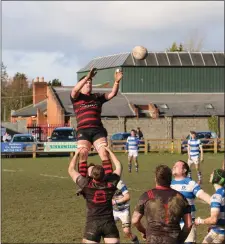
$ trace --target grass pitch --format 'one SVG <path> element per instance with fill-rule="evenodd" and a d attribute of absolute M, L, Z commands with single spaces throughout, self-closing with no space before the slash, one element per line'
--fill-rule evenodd
<path fill-rule="evenodd" d="M 2 243 L 72 243 L 81 242 L 85 221 L 85 202 L 83 198 L 75 196 L 76 186 L 69 177 L 67 173 L 69 158 L 65 157 L 56 157 L 54 158 L 40 158 L 34 159 L 30 158 L 2 159 L 2 239 Z M 139 159 L 140 169 L 138 174 L 133 170 L 131 174 L 128 173 L 127 158 L 124 154 L 116 154 L 124 165 L 123 178 L 129 189 L 131 196 L 131 212 L 133 212 L 134 207 L 139 197 L 142 193 L 150 188 L 154 187 L 154 169 L 159 164 L 165 164 L 172 166 L 175 161 L 179 159 L 187 160 L 187 155 L 155 154 L 152 153 L 147 155 L 140 154 Z M 205 154 L 205 160 L 202 165 L 203 183 L 202 188 L 211 195 L 214 191 L 213 186 L 208 182 L 210 174 L 214 168 L 220 168 L 225 154 Z M 196 200 L 197 212 L 196 216 L 207 217 L 209 214 L 209 206 Z M 198 227 L 198 242 L 202 241 L 204 236 L 207 232 L 207 227 Z M 89 162 L 99 163 L 100 161 L 98 156 L 89 156 Z M 121 234 L 121 242 L 129 242 L 129 240 L 125 239 L 121 231 L 121 223 L 117 223 Z M 140 237 L 139 233 L 134 229 L 132 230 Z M 196 180 L 195 170 L 193 175 Z"/>

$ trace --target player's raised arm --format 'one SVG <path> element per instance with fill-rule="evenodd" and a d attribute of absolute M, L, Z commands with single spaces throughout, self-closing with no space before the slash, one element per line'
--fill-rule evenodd
<path fill-rule="evenodd" d="M 108 100 L 109 100 L 116 96 L 118 92 L 119 88 L 119 84 L 123 76 L 123 75 L 122 71 L 116 72 L 118 71 L 115 71 L 114 78 L 114 84 L 111 92 L 107 93 L 105 93 L 105 99 Z"/>
<path fill-rule="evenodd" d="M 107 147 L 104 148 L 108 151 L 113 163 L 114 163 L 114 164 L 116 168 L 113 173 L 119 175 L 117 176 L 121 176 L 122 172 L 122 166 L 121 162 L 120 162 L 112 151 Z"/>
<path fill-rule="evenodd" d="M 77 177 L 78 178 L 80 175 L 81 174 L 77 172 L 75 168 L 76 168 L 76 166 L 77 160 L 81 150 L 82 150 L 82 148 L 78 148 L 76 152 L 69 165 L 68 172 L 71 177 L 76 184 Z"/>
<path fill-rule="evenodd" d="M 80 91 L 88 80 L 90 80 L 96 75 L 97 71 L 97 69 L 96 68 L 92 68 L 87 75 L 87 76 L 84 77 L 80 79 L 80 80 L 74 87 L 71 92 L 71 96 L 74 100 L 75 99 L 79 96 Z"/>

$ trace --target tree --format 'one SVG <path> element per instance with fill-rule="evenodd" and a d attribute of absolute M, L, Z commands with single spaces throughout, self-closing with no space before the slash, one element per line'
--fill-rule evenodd
<path fill-rule="evenodd" d="M 176 42 L 173 42 L 171 47 L 167 49 L 167 52 L 180 52 L 185 51 L 184 47 L 182 43 L 179 44 L 179 47 Z"/>
<path fill-rule="evenodd" d="M 3 70 L 1 79 L 4 81 L 4 85 L 2 87 L 2 108 L 1 119 L 5 121 L 9 119 L 10 118 L 11 110 L 17 110 L 32 103 L 32 87 L 29 83 L 26 75 L 22 73 L 17 72 L 12 79 L 9 79 L 6 71 L 6 67 L 2 64 L 2 70 Z"/>
<path fill-rule="evenodd" d="M 58 79 L 53 79 L 53 80 L 48 82 L 48 85 L 51 86 L 62 86 L 62 82 Z"/>
<path fill-rule="evenodd" d="M 2 61 L 1 66 L 1 97 L 5 97 L 7 94 L 7 88 L 8 76 L 6 67 Z M 1 104 L 1 120 L 4 121 L 6 120 L 7 114 L 6 100 L 4 99 L 2 99 Z"/>
<path fill-rule="evenodd" d="M 200 35 L 199 33 L 200 32 L 196 29 L 194 30 L 189 34 L 189 38 L 187 38 L 187 40 L 184 45 L 186 50 L 190 52 L 199 52 L 201 51 L 203 47 L 204 37 L 202 35 L 202 31 Z"/>

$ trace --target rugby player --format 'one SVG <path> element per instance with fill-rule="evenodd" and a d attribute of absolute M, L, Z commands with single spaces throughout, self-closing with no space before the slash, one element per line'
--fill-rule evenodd
<path fill-rule="evenodd" d="M 118 94 L 119 84 L 121 80 L 123 75 L 121 71 L 115 72 L 114 79 L 114 84 L 111 92 L 107 93 L 92 93 L 92 78 L 96 75 L 97 71 L 96 69 L 92 68 L 86 77 L 82 77 L 79 81 L 74 87 L 71 92 L 70 98 L 73 105 L 74 112 L 77 120 L 77 132 L 78 148 L 82 146 L 85 150 L 80 151 L 79 171 L 82 176 L 86 176 L 87 172 L 87 163 L 88 153 L 92 145 L 95 147 L 102 161 L 102 164 L 106 174 L 112 173 L 112 165 L 109 159 L 109 155 L 105 149 L 105 146 L 107 146 L 107 132 L 103 125 L 101 121 L 101 117 L 102 105 L 106 102 L 110 100 Z"/>
<path fill-rule="evenodd" d="M 115 221 L 119 221 L 119 219 L 122 223 L 122 225 L 123 231 L 126 237 L 133 243 L 134 243 L 138 244 L 139 242 L 137 236 L 131 232 L 131 224 L 130 209 L 130 205 L 129 201 L 130 199 L 130 195 L 127 187 L 121 179 L 117 185 L 117 190 L 114 195 L 112 202 L 113 208 L 113 213 Z"/>
<path fill-rule="evenodd" d="M 202 175 L 200 169 L 200 162 L 203 162 L 203 151 L 202 144 L 200 140 L 196 138 L 196 132 L 192 131 L 190 133 L 190 138 L 188 141 L 188 164 L 190 169 L 188 177 L 192 178 L 191 171 L 191 167 L 194 162 L 194 164 L 197 172 L 198 180 L 198 184 L 201 184 L 202 182 Z"/>
<path fill-rule="evenodd" d="M 172 178 L 172 174 L 171 170 L 168 166 L 164 165 L 160 165 L 156 167 L 155 175 L 156 187 L 142 194 L 135 208 L 132 218 L 132 222 L 141 233 L 148 243 L 169 244 L 179 244 L 184 242 L 188 235 L 191 229 L 192 224 L 191 217 L 191 210 L 189 205 L 187 201 L 182 194 L 173 189 L 170 188 Z M 143 216 L 145 216 L 147 224 L 146 228 L 142 225 L 141 220 Z M 184 220 L 184 227 L 181 232 L 180 223 L 181 218 L 185 219 Z"/>
<path fill-rule="evenodd" d="M 215 194 L 212 195 L 211 200 L 211 213 L 210 217 L 204 219 L 200 218 L 200 217 L 195 220 L 195 224 L 198 225 L 212 225 L 209 232 L 205 238 L 204 237 L 203 243 L 225 243 L 225 171 L 221 169 L 218 169 L 213 171 L 210 178 L 210 183 L 212 183 L 216 191 Z"/>
<path fill-rule="evenodd" d="M 126 154 L 128 151 L 128 169 L 131 174 L 132 164 L 132 160 L 133 158 L 135 165 L 135 169 L 137 173 L 138 171 L 139 166 L 138 163 L 138 159 L 137 161 L 138 156 L 139 142 L 140 144 L 138 137 L 136 136 L 136 132 L 133 128 L 131 131 L 131 137 L 130 135 L 127 139 L 126 146 Z"/>
<path fill-rule="evenodd" d="M 187 200 L 191 208 L 192 223 L 194 223 L 195 219 L 195 210 L 196 212 L 195 203 L 195 199 L 196 197 L 200 199 L 209 204 L 210 204 L 210 195 L 209 195 L 201 189 L 200 185 L 199 185 L 194 181 L 190 179 L 187 175 L 189 171 L 189 167 L 187 163 L 183 161 L 180 160 L 174 164 L 172 171 L 174 178 L 171 183 L 171 188 L 172 188 L 180 192 Z M 191 244 L 196 242 L 196 227 L 194 224 L 189 235 L 185 241 L 185 243 Z M 182 219 L 180 224 L 182 229 L 184 224 Z"/>
<path fill-rule="evenodd" d="M 85 149 L 79 148 L 70 163 L 68 170 L 69 174 L 73 180 L 82 190 L 82 194 L 86 200 L 87 210 L 87 216 L 86 223 L 83 240 L 84 243 L 100 243 L 101 237 L 105 238 L 104 239 L 105 243 L 119 243 L 119 234 L 114 218 L 113 214 L 112 199 L 114 194 L 117 189 L 116 187 L 120 179 L 120 176 L 122 172 L 122 166 L 113 153 L 107 148 L 106 150 L 110 152 L 111 159 L 114 164 L 116 168 L 112 174 L 105 175 L 104 168 L 100 165 L 95 165 L 93 168 L 89 167 L 91 177 L 85 177 L 75 170 L 77 160 L 80 153 Z"/>

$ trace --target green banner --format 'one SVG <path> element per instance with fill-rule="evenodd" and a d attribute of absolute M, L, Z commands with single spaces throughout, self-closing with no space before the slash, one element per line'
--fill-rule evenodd
<path fill-rule="evenodd" d="M 44 145 L 44 151 L 47 152 L 75 152 L 77 148 L 77 142 L 45 142 Z"/>

